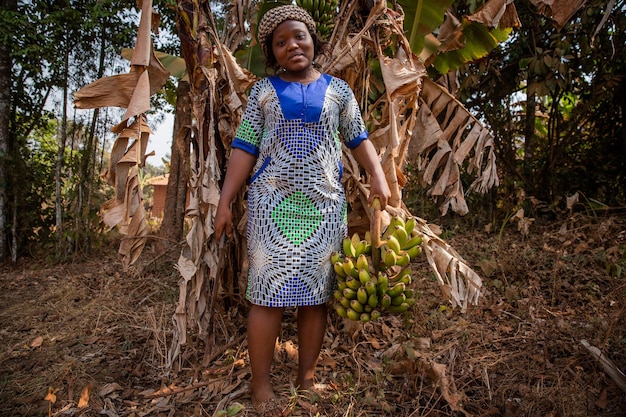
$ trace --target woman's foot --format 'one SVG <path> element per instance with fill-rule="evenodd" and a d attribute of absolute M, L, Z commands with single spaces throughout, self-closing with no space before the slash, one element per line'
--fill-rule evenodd
<path fill-rule="evenodd" d="M 274 396 L 273 396 L 263 401 L 257 402 L 253 400 L 253 405 L 259 417 L 284 417 L 288 415 L 288 411 L 287 407 L 283 404 Z"/>
<path fill-rule="evenodd" d="M 262 388 L 253 389 L 252 398 L 252 404 L 256 411 L 259 417 L 284 417 L 288 414 L 286 405 L 277 398 L 271 388 L 262 387 Z"/>
<path fill-rule="evenodd" d="M 314 387 L 314 380 L 312 379 L 305 379 L 301 380 L 296 380 L 296 386 L 297 386 L 299 390 L 308 390 L 313 387 Z"/>

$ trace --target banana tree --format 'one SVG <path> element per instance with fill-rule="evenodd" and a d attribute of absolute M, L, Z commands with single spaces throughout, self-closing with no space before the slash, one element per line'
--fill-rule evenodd
<path fill-rule="evenodd" d="M 326 72 L 341 77 L 349 83 L 360 101 L 372 140 L 379 152 L 393 196 L 385 213 L 387 223 L 391 216 L 411 217 L 402 200 L 402 189 L 406 182 L 403 171 L 408 158 L 414 158 L 425 173 L 423 180 L 434 196 L 443 198 L 443 205 L 461 213 L 467 212 L 460 181 L 459 168 L 467 159 L 477 178 L 474 189 L 483 191 L 497 184 L 491 136 L 444 87 L 428 79 L 427 65 L 442 70 L 482 56 L 509 32 L 492 19 L 488 28 L 481 23 L 457 23 L 447 15 L 451 0 L 398 1 L 395 8 L 382 1 L 364 1 L 318 2 L 302 0 L 296 2 L 316 16 L 319 32 L 326 35 L 334 49 L 329 57 L 318 62 Z M 240 220 L 235 238 L 227 243 L 213 235 L 212 220 L 219 198 L 221 180 L 227 161 L 229 146 L 241 118 L 246 101 L 245 91 L 259 78 L 239 64 L 232 52 L 246 42 L 247 24 L 253 27 L 266 9 L 289 1 L 262 2 L 255 8 L 250 2 L 233 1 L 227 13 L 225 27 L 238 36 L 219 36 L 208 2 L 178 1 L 179 32 L 190 81 L 196 127 L 193 144 L 190 217 L 192 226 L 177 265 L 181 274 L 179 302 L 174 319 L 177 326 L 170 356 L 171 364 L 186 343 L 189 329 L 193 329 L 205 343 L 205 363 L 209 361 L 216 338 L 214 320 L 228 303 L 238 301 L 235 297 L 245 286 L 246 255 L 244 234 L 246 213 L 243 191 L 233 206 Z M 455 250 L 433 233 L 424 220 L 419 219 L 419 228 L 424 238 L 424 250 L 447 298 L 462 309 L 477 301 L 481 284 L 480 279 Z M 345 152 L 345 183 L 350 207 L 349 226 L 353 231 L 368 227 L 371 213 L 367 205 L 368 182 L 349 153 Z M 260 55 L 254 46 L 247 50 L 247 64 Z M 500 8 L 515 16 L 513 7 L 501 2 Z M 439 27 L 439 37 L 431 35 Z M 235 266 L 227 259 L 237 259 Z M 464 35 L 469 41 L 459 42 Z M 256 17 L 250 10 L 258 10 Z M 455 50 L 466 51 L 454 55 Z"/>
<path fill-rule="evenodd" d="M 509 34 L 518 22 L 513 0 L 490 0 L 472 14 L 458 19 L 450 8 L 452 0 L 398 0 L 389 4 L 380 0 L 351 0 L 322 2 L 324 14 L 319 2 L 298 1 L 317 18 L 320 33 L 326 33 L 333 50 L 331 56 L 319 62 L 325 71 L 345 79 L 351 86 L 360 102 L 374 145 L 378 149 L 392 193 L 385 216 L 413 217 L 402 201 L 405 165 L 409 160 L 418 167 L 423 185 L 439 203 L 443 214 L 449 209 L 462 214 L 468 211 L 460 179 L 460 169 L 466 169 L 475 179 L 469 190 L 483 192 L 498 184 L 492 136 L 453 96 L 454 70 L 465 63 L 483 57 Z M 191 227 L 177 265 L 181 275 L 179 300 L 174 319 L 176 327 L 168 362 L 174 364 L 191 328 L 205 344 L 204 363 L 210 361 L 214 344 L 218 339 L 216 321 L 230 305 L 238 305 L 245 286 L 246 245 L 244 236 L 246 212 L 243 190 L 234 204 L 233 212 L 240 221 L 233 241 L 221 241 L 213 234 L 212 219 L 219 199 L 221 179 L 227 164 L 231 141 L 242 116 L 248 88 L 259 78 L 236 60 L 233 52 L 249 42 L 249 29 L 272 3 L 288 3 L 292 1 L 257 2 L 250 0 L 233 0 L 226 12 L 223 33 L 218 32 L 208 1 L 177 0 L 178 28 L 191 89 L 193 117 L 190 204 L 186 214 L 191 219 Z M 140 191 L 134 178 L 145 157 L 146 138 L 149 133 L 143 115 L 149 97 L 168 74 L 153 53 L 147 48 L 150 25 L 148 19 L 154 16 L 148 0 L 144 0 L 137 47 L 133 54 L 130 74 L 96 82 L 76 94 L 76 107 L 89 108 L 110 105 L 129 108 L 116 130 L 120 133 L 108 177 L 116 187 L 116 197 L 104 207 L 107 225 L 120 225 L 128 237 L 120 248 L 126 268 L 136 259 L 145 241 Z M 447 299 L 463 309 L 478 300 L 481 280 L 456 251 L 434 233 L 423 219 L 418 219 L 418 227 L 424 239 L 424 251 Z M 353 231 L 368 226 L 371 213 L 367 206 L 368 182 L 349 153 L 345 152 L 345 185 L 350 206 L 349 226 Z M 559 15 L 556 5 L 565 2 L 532 0 L 554 15 Z M 259 55 L 257 47 L 248 48 L 248 65 Z M 570 13 L 585 2 L 581 0 L 567 6 Z M 107 97 L 98 97 L 103 88 L 110 90 Z"/>

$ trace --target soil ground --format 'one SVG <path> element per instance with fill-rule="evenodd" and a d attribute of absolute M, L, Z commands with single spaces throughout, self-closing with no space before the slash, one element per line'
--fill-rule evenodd
<path fill-rule="evenodd" d="M 318 368 L 318 394 L 300 393 L 293 389 L 297 344 L 294 311 L 286 312 L 273 370 L 277 394 L 291 402 L 293 416 L 607 416 L 626 416 L 626 386 L 622 372 L 626 369 L 626 217 L 572 217 L 564 221 L 532 225 L 526 238 L 511 225 L 501 233 L 445 231 L 443 236 L 483 278 L 484 289 L 478 305 L 463 313 L 447 304 L 425 260 L 414 263 L 414 288 L 420 299 L 409 315 L 385 316 L 373 323 L 359 324 L 342 319 L 332 311 Z M 137 265 L 123 274 L 114 249 L 89 260 L 63 265 L 50 265 L 30 259 L 15 265 L 4 265 L 0 278 L 0 416 L 254 416 L 248 389 L 250 377 L 245 336 L 245 305 L 232 308 L 217 323 L 213 359 L 207 367 L 201 366 L 204 349 L 200 342 L 190 341 L 172 368 L 166 366 L 173 333 L 172 318 L 178 298 L 178 275 L 174 267 L 180 248 L 158 255 L 147 248 Z M 604 362 L 592 353 L 595 347 L 603 354 Z"/>

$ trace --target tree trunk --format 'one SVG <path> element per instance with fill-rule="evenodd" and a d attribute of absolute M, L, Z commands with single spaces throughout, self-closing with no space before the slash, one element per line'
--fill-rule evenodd
<path fill-rule="evenodd" d="M 179 242 L 183 236 L 183 226 L 184 222 L 189 174 L 190 140 L 190 133 L 189 128 L 192 123 L 190 88 L 190 83 L 181 79 L 178 84 L 176 107 L 173 131 L 169 177 L 167 187 L 163 219 L 159 233 L 162 238 L 163 249 L 167 248 L 170 244 Z"/>
<path fill-rule="evenodd" d="M 62 105 L 63 106 L 62 113 L 61 128 L 58 141 L 59 145 L 57 156 L 55 171 L 55 185 L 56 189 L 55 202 L 56 234 L 57 250 L 57 254 L 60 255 L 63 249 L 63 242 L 62 238 L 63 234 L 62 221 L 63 223 L 62 192 L 62 174 L 63 160 L 67 136 L 67 122 L 68 90 L 67 86 L 69 81 L 68 76 L 69 54 L 69 50 L 66 45 L 64 52 L 64 71 L 65 75 L 64 84 L 62 90 L 63 94 Z"/>
<path fill-rule="evenodd" d="M 86 136 L 86 141 L 82 155 L 79 177 L 80 179 L 77 192 L 78 199 L 77 222 L 82 223 L 82 228 L 78 227 L 75 231 L 77 238 L 77 245 L 83 244 L 87 250 L 89 243 L 89 207 L 91 200 L 91 189 L 93 182 L 93 173 L 95 162 L 95 145 L 96 129 L 100 114 L 100 108 L 95 108 L 92 117 L 89 129 Z M 101 79 L 104 73 L 104 68 L 106 53 L 107 40 L 105 27 L 101 24 L 100 33 L 100 52 L 97 79 Z M 87 210 L 82 209 L 87 206 Z"/>
<path fill-rule="evenodd" d="M 524 178 L 527 184 L 531 188 L 535 185 L 531 184 L 533 176 L 533 162 L 535 146 L 535 124 L 536 102 L 535 93 L 529 89 L 527 93 L 526 106 L 526 113 L 524 135 L 525 140 L 524 145 L 524 158 L 523 160 L 524 164 L 523 168 Z M 528 81 L 530 86 L 531 80 L 530 78 Z"/>
<path fill-rule="evenodd" d="M 7 169 L 6 160 L 8 153 L 9 133 L 10 123 L 11 91 L 11 80 L 12 68 L 10 53 L 10 42 L 3 43 L 0 46 L 0 262 L 6 257 L 6 235 L 5 231 L 6 225 L 7 193 Z M 0 8 L 5 11 L 14 10 L 17 8 L 17 0 L 2 0 Z"/>

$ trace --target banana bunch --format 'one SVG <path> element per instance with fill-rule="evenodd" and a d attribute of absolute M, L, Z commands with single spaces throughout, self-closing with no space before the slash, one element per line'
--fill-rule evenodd
<path fill-rule="evenodd" d="M 313 18 L 316 23 L 316 30 L 322 39 L 327 40 L 330 36 L 334 28 L 334 20 L 338 12 L 338 0 L 296 0 L 296 4 L 306 10 Z"/>
<path fill-rule="evenodd" d="M 331 262 L 337 276 L 338 285 L 334 293 L 334 309 L 341 317 L 356 321 L 367 322 L 378 319 L 384 311 L 392 313 L 403 313 L 415 304 L 415 298 L 410 285 L 412 280 L 409 262 L 420 254 L 422 239 L 415 230 L 415 219 L 410 218 L 405 222 L 401 217 L 394 217 L 382 236 L 380 249 L 382 261 L 376 271 L 371 260 L 372 246 L 370 233 L 366 232 L 362 240 L 357 233 L 343 239 L 343 254 L 335 251 L 331 256 Z"/>
<path fill-rule="evenodd" d="M 381 257 L 384 265 L 380 266 L 384 268 L 391 268 L 395 266 L 406 267 L 410 261 L 420 255 L 422 251 L 421 245 L 423 239 L 415 229 L 416 223 L 416 218 L 410 218 L 405 222 L 400 216 L 393 216 L 389 225 L 382 236 Z"/>

